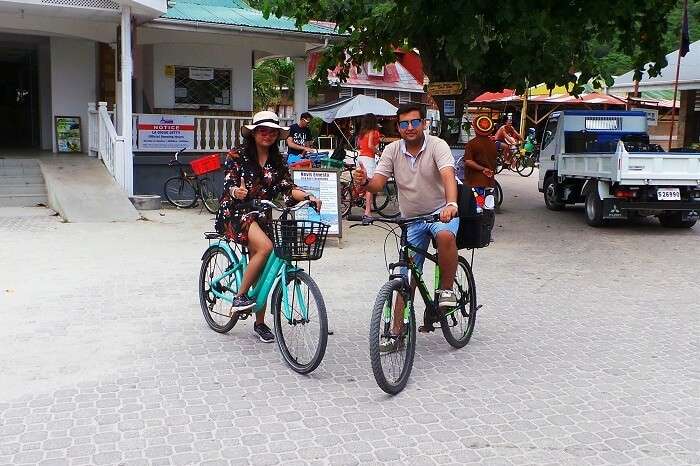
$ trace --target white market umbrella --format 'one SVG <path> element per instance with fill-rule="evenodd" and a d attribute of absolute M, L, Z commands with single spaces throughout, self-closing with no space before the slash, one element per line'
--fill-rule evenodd
<path fill-rule="evenodd" d="M 396 116 L 397 107 L 393 105 L 384 99 L 360 95 L 350 98 L 341 100 L 325 105 L 313 108 L 308 110 L 314 117 L 320 118 L 327 123 L 330 123 L 337 119 L 362 116 L 371 113 L 377 116 Z"/>

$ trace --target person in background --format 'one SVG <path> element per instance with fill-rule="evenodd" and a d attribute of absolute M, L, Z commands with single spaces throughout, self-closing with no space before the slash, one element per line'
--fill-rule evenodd
<path fill-rule="evenodd" d="M 306 154 L 313 150 L 308 146 L 312 140 L 312 135 L 309 125 L 312 119 L 311 113 L 305 112 L 300 115 L 299 123 L 292 124 L 289 129 L 289 133 L 286 139 L 287 149 L 288 147 L 287 158 L 288 163 L 292 163 L 296 162 Z"/>
<path fill-rule="evenodd" d="M 366 115 L 362 120 L 358 137 L 359 158 L 358 161 L 364 168 L 367 173 L 367 177 L 372 178 L 376 166 L 376 161 L 375 156 L 378 155 L 378 148 L 381 136 L 377 128 L 377 119 L 375 115 L 370 113 Z M 365 206 L 364 215 L 368 217 L 371 216 L 371 211 L 373 196 L 368 190 L 365 194 Z"/>
<path fill-rule="evenodd" d="M 497 143 L 497 149 L 499 145 L 503 145 L 504 159 L 504 163 L 511 166 L 514 162 L 514 155 L 518 149 L 517 145 L 524 140 L 519 133 L 512 127 L 512 118 L 509 116 L 504 117 L 504 122 L 502 126 L 498 128 L 494 136 Z"/>
<path fill-rule="evenodd" d="M 463 159 L 465 172 L 464 183 L 473 188 L 489 188 L 494 187 L 494 176 L 497 158 L 497 152 L 496 143 L 491 140 L 489 136 L 493 129 L 494 123 L 488 116 L 482 115 L 475 119 L 473 125 L 475 137 L 468 142 L 465 146 L 465 151 Z"/>

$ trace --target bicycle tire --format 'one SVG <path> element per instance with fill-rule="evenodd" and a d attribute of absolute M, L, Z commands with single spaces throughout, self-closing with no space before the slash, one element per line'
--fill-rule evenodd
<path fill-rule="evenodd" d="M 519 175 L 523 177 L 529 177 L 534 171 L 534 162 L 531 155 L 527 155 L 520 160 L 516 168 Z"/>
<path fill-rule="evenodd" d="M 495 182 L 495 205 L 496 209 L 500 209 L 501 206 L 503 202 L 503 190 L 500 184 L 496 179 Z"/>
<path fill-rule="evenodd" d="M 282 309 L 282 299 L 281 282 L 275 290 L 272 300 L 272 310 L 274 314 L 274 330 L 277 343 L 284 360 L 296 373 L 307 374 L 316 369 L 323 359 L 327 347 L 328 329 L 327 314 L 322 294 L 318 286 L 311 276 L 301 270 L 287 275 L 287 285 L 298 280 L 306 284 L 309 292 L 306 305 L 309 305 L 308 298 L 310 294 L 316 302 L 317 306 L 319 324 L 318 343 L 314 354 L 307 363 L 302 363 L 292 354 L 283 330 L 287 325 L 295 327 L 300 324 L 291 324 L 285 319 Z M 297 295 L 294 290 L 293 295 Z M 292 308 L 294 298 L 292 300 Z M 300 313 L 298 317 L 302 317 Z"/>
<path fill-rule="evenodd" d="M 227 333 L 235 326 L 238 320 L 238 313 L 231 314 L 230 309 L 231 303 L 216 297 L 207 286 L 215 274 L 222 275 L 227 268 L 232 266 L 233 262 L 225 250 L 218 246 L 216 246 L 207 250 L 202 260 L 202 264 L 199 277 L 199 287 L 200 306 L 204 316 L 205 320 L 211 329 L 219 333 Z M 224 319 L 219 323 L 212 317 L 211 313 L 218 302 L 230 307 L 228 316 L 219 311 L 214 313 L 222 317 L 228 317 L 228 320 Z M 219 255 L 223 256 L 225 262 L 218 269 L 214 269 L 208 274 L 210 262 Z M 235 282 L 235 275 L 231 275 L 233 279 Z M 238 284 L 236 282 L 236 289 L 237 291 Z"/>
<path fill-rule="evenodd" d="M 395 218 L 399 216 L 400 212 L 398 208 L 398 193 L 395 181 L 391 180 L 386 183 L 384 190 L 386 193 L 386 198 L 383 207 L 379 209 L 377 205 L 374 206 L 376 211 L 381 217 L 388 218 Z M 378 198 L 375 194 L 375 200 Z"/>
<path fill-rule="evenodd" d="M 352 198 L 352 186 L 347 182 L 341 180 L 341 217 L 345 217 L 350 214 L 353 205 Z"/>
<path fill-rule="evenodd" d="M 177 175 L 166 180 L 164 184 L 164 195 L 167 201 L 174 206 L 180 208 L 191 208 L 197 203 L 197 191 L 190 180 Z"/>
<path fill-rule="evenodd" d="M 500 152 L 499 152 L 497 156 L 496 162 L 495 173 L 497 174 L 501 173 L 504 167 L 504 161 L 502 156 Z"/>
<path fill-rule="evenodd" d="M 463 257 L 459 256 L 458 263 L 458 272 L 455 278 L 455 283 L 453 289 L 457 295 L 458 303 L 457 309 L 453 313 L 442 317 L 440 323 L 444 338 L 452 346 L 456 348 L 461 348 L 468 344 L 475 328 L 477 308 L 476 295 L 476 287 L 473 273 L 469 264 Z M 466 326 L 461 326 L 462 334 L 456 338 L 452 331 L 458 324 L 457 320 L 460 316 L 462 317 L 461 321 L 466 320 Z M 463 273 L 467 284 L 457 282 L 459 276 L 460 268 Z"/>
<path fill-rule="evenodd" d="M 207 211 L 213 214 L 217 214 L 219 207 L 219 200 L 214 191 L 211 187 L 208 179 L 199 179 L 200 187 L 200 195 L 203 201 L 205 207 Z"/>
<path fill-rule="evenodd" d="M 398 394 L 405 388 L 411 373 L 415 354 L 416 334 L 415 314 L 412 301 L 408 303 L 410 307 L 408 327 L 405 339 L 406 354 L 401 372 L 394 382 L 390 382 L 385 375 L 381 360 L 380 337 L 387 324 L 383 320 L 384 309 L 387 299 L 393 309 L 394 302 L 393 298 L 394 292 L 400 293 L 407 297 L 411 294 L 405 291 L 401 280 L 392 280 L 383 285 L 376 298 L 371 317 L 369 337 L 369 349 L 372 368 L 375 380 L 380 388 L 385 392 L 392 395 Z M 396 354 L 396 351 L 388 354 Z"/>

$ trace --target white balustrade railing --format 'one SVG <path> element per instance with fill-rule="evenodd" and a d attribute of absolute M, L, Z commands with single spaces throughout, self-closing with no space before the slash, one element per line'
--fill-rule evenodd
<path fill-rule="evenodd" d="M 106 102 L 98 102 L 97 108 L 93 102 L 88 105 L 89 144 L 90 155 L 96 156 L 103 161 L 104 165 L 117 182 L 125 191 L 130 192 L 131 180 L 130 178 L 131 168 L 126 166 L 126 142 L 124 137 L 117 134 L 113 121 L 114 113 L 108 111 Z"/>
<path fill-rule="evenodd" d="M 194 124 L 194 139 L 193 148 L 187 150 L 191 152 L 224 152 L 241 144 L 243 140 L 242 127 L 252 122 L 252 117 L 220 116 L 184 115 L 181 116 L 193 118 Z M 154 152 L 153 148 L 143 148 L 139 146 L 138 133 L 138 125 L 139 119 L 143 114 L 133 114 L 133 151 L 138 152 Z M 281 119 L 280 124 L 287 127 L 294 122 L 290 119 Z M 285 141 L 280 141 L 280 150 L 286 151 Z M 164 149 L 164 151 L 172 152 L 172 149 Z"/>

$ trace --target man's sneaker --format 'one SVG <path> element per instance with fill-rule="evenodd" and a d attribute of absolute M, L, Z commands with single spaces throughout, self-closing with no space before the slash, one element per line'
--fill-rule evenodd
<path fill-rule="evenodd" d="M 272 343 L 275 339 L 274 335 L 268 326 L 264 323 L 254 323 L 254 331 L 258 336 L 262 342 L 268 343 Z"/>
<path fill-rule="evenodd" d="M 255 306 L 256 302 L 252 300 L 245 295 L 243 296 L 234 296 L 232 303 L 232 311 L 237 312 L 246 311 L 251 309 Z"/>
<path fill-rule="evenodd" d="M 457 299 L 455 293 L 451 290 L 438 290 L 438 308 L 443 312 L 448 310 L 457 306 Z"/>

